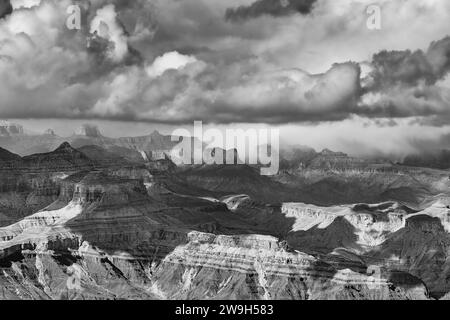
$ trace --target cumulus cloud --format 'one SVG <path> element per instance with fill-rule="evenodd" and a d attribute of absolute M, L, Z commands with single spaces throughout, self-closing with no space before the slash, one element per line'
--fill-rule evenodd
<path fill-rule="evenodd" d="M 119 23 L 117 19 L 117 14 L 115 10 L 115 6 L 111 4 L 103 7 L 97 10 L 96 15 L 91 22 L 90 28 L 90 32 L 97 35 L 102 38 L 109 40 L 113 45 L 109 54 L 111 58 L 115 61 L 121 61 L 128 53 L 128 47 L 127 38 L 125 34 L 124 29 Z"/>
<path fill-rule="evenodd" d="M 172 52 L 168 52 L 161 56 L 156 58 L 155 60 L 146 70 L 149 77 L 153 78 L 161 76 L 165 71 L 170 70 L 177 70 L 183 68 L 189 64 L 197 61 L 196 57 L 183 55 L 175 51 Z"/>
<path fill-rule="evenodd" d="M 40 4 L 41 0 L 12 0 L 12 5 L 14 9 L 23 8 L 30 8 L 36 6 Z"/>
<path fill-rule="evenodd" d="M 268 15 L 276 17 L 289 15 L 294 13 L 307 14 L 311 12 L 314 4 L 317 0 L 257 0 L 257 1 L 248 6 L 240 6 L 236 8 L 228 8 L 225 15 L 226 20 L 237 21 L 250 19 L 259 17 L 264 15 Z"/>
<path fill-rule="evenodd" d="M 0 117 L 21 118 L 53 118 L 137 120 L 167 123 L 180 123 L 198 120 L 215 123 L 244 122 L 278 123 L 340 121 L 356 115 L 368 118 L 392 117 L 397 118 L 438 116 L 442 120 L 449 114 L 449 85 L 442 82 L 449 70 L 449 38 L 442 38 L 424 47 L 422 38 L 430 38 L 428 32 L 439 35 L 447 28 L 449 2 L 437 1 L 434 7 L 421 0 L 404 3 L 403 11 L 398 11 L 398 2 L 383 1 L 383 26 L 396 34 L 396 44 L 391 41 L 380 44 L 381 39 L 394 39 L 382 30 L 378 36 L 365 28 L 365 0 L 337 5 L 335 1 L 288 1 L 280 8 L 281 2 L 261 0 L 247 6 L 240 0 L 225 3 L 218 0 L 203 2 L 196 0 L 150 2 L 145 0 L 93 0 L 80 2 L 73 0 L 14 0 L 12 12 L 0 20 Z M 83 25 L 80 31 L 69 30 L 65 27 L 67 7 L 75 3 L 82 5 Z M 425 30 L 421 16 L 406 30 L 400 27 L 421 8 L 423 16 L 436 18 L 431 31 Z M 227 11 L 248 20 L 244 24 L 231 23 L 222 18 L 230 5 L 235 9 Z M 398 37 L 405 32 L 416 32 L 419 44 L 412 44 L 410 37 Z M 261 15 L 273 15 L 278 19 L 249 19 Z"/>
<path fill-rule="evenodd" d="M 374 55 L 371 66 L 372 70 L 364 81 L 365 85 L 363 89 L 365 93 L 361 98 L 360 107 L 360 112 L 369 116 L 412 117 L 433 117 L 437 115 L 450 115 L 448 107 L 450 103 L 450 87 L 440 82 L 450 71 L 450 36 L 438 41 L 432 42 L 427 51 L 418 50 L 413 52 L 409 50 L 399 51 L 383 51 Z"/>
<path fill-rule="evenodd" d="M 220 117 L 221 121 L 237 121 L 241 118 L 255 122 L 278 123 L 310 121 L 334 121 L 343 119 L 353 112 L 359 97 L 359 80 L 360 70 L 358 65 L 353 63 L 335 64 L 330 70 L 323 74 L 311 74 L 295 69 L 265 73 L 258 70 L 255 76 L 237 80 L 234 84 L 220 88 L 216 94 L 212 105 L 216 115 Z"/>
<path fill-rule="evenodd" d="M 327 73 L 312 75 L 300 70 L 266 71 L 256 62 L 250 62 L 246 65 L 238 64 L 227 66 L 229 72 L 221 66 L 209 65 L 202 61 L 194 60 L 176 69 L 169 69 L 165 63 L 161 69 L 155 68 L 166 55 L 162 55 L 145 72 L 136 68 L 130 69 L 128 74 L 121 74 L 103 85 L 103 90 L 112 93 L 105 99 L 101 99 L 92 111 L 96 116 L 107 117 L 119 117 L 168 123 L 179 123 L 201 119 L 206 122 L 228 123 L 233 122 L 255 122 L 278 123 L 297 121 L 337 120 L 346 118 L 355 109 L 359 93 L 359 65 L 351 63 L 342 64 L 333 66 Z M 131 110 L 128 106 L 134 106 Z"/>
<path fill-rule="evenodd" d="M 374 55 L 372 63 L 373 70 L 370 75 L 373 80 L 371 89 L 378 88 L 388 88 L 394 85 L 400 84 L 407 85 L 417 85 L 420 81 L 430 85 L 436 83 L 436 81 L 444 77 L 450 70 L 450 36 L 443 39 L 432 43 L 426 53 L 421 50 L 411 52 L 410 50 L 398 51 L 383 51 Z"/>

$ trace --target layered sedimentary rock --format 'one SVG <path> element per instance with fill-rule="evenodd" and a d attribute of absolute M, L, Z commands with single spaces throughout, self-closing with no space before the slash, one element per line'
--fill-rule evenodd
<path fill-rule="evenodd" d="M 13 223 L 22 218 L 47 206 L 56 200 L 60 191 L 60 181 L 68 175 L 81 170 L 92 169 L 94 166 L 93 162 L 84 155 L 70 147 L 68 144 L 63 144 L 53 152 L 46 154 L 39 154 L 23 158 L 8 152 L 2 151 L 0 163 L 0 227 Z"/>
<path fill-rule="evenodd" d="M 102 165 L 69 145 L 64 143 L 55 152 L 22 158 L 4 151 L 2 158 L 12 166 L 12 170 L 2 170 L 0 209 L 0 284 L 3 288 L 0 298 L 43 299 L 124 298 L 213 299 L 420 299 L 444 297 L 450 290 L 446 280 L 450 269 L 447 264 L 449 202 L 446 194 L 440 194 L 449 184 L 444 172 L 412 169 L 386 172 L 353 170 L 353 162 L 345 160 L 343 166 L 321 164 L 316 168 L 295 173 L 286 180 L 258 176 L 256 168 L 244 166 L 203 166 L 179 171 L 168 163 L 153 166 L 146 164 Z M 339 185 L 344 181 L 358 181 L 351 192 L 341 198 L 362 198 L 371 191 L 379 198 L 380 193 L 394 190 L 397 195 L 410 190 L 428 195 L 422 200 L 416 198 L 411 207 L 408 202 L 391 201 L 374 204 L 338 204 L 324 206 L 282 201 L 283 197 L 313 196 L 316 191 Z M 86 147 L 92 158 L 101 158 L 107 154 L 103 148 Z M 322 157 L 335 159 L 339 163 L 348 156 L 324 153 Z M 345 187 L 332 189 L 331 195 L 349 190 Z M 111 164 L 117 160 L 116 155 L 110 155 Z"/>
<path fill-rule="evenodd" d="M 187 209 L 166 206 L 150 198 L 141 181 L 113 177 L 102 172 L 71 175 L 64 180 L 58 200 L 48 208 L 8 227 L 0 229 L 0 265 L 3 271 L 0 280 L 3 287 L 2 298 L 42 299 L 79 298 L 135 298 L 196 299 L 200 298 L 229 299 L 237 298 L 250 299 L 426 299 L 428 294 L 425 285 L 414 277 L 394 276 L 392 271 L 385 271 L 374 277 L 365 265 L 358 265 L 359 269 L 349 264 L 333 265 L 319 257 L 296 251 L 285 241 L 270 235 L 258 235 L 251 231 L 251 224 L 241 221 L 240 210 L 259 205 L 244 196 L 221 199 L 232 211 L 213 204 L 212 210 L 203 211 L 207 202 L 220 204 L 220 200 L 209 199 L 199 200 L 202 205 Z M 213 233 L 193 230 L 207 230 L 206 221 L 214 221 Z M 216 234 L 225 231 L 230 234 Z"/>
<path fill-rule="evenodd" d="M 0 226 L 5 226 L 14 222 L 49 205 L 57 199 L 61 191 L 65 192 L 65 187 L 61 188 L 64 179 L 71 175 L 83 174 L 96 169 L 107 171 L 109 175 L 147 181 L 152 177 L 145 164 L 133 163 L 126 160 L 118 161 L 120 157 L 113 155 L 114 160 L 99 161 L 96 157 L 92 159 L 82 152 L 75 149 L 67 143 L 63 143 L 56 149 L 49 153 L 21 157 L 6 150 L 0 148 Z M 103 155 L 106 151 L 95 148 L 90 154 L 98 155 L 96 151 Z M 67 186 L 67 180 L 63 185 Z M 72 197 L 71 193 L 68 197 Z"/>
<path fill-rule="evenodd" d="M 20 298 L 109 298 L 222 299 L 427 299 L 427 289 L 417 278 L 394 282 L 382 277 L 374 277 L 365 272 L 355 272 L 349 269 L 340 270 L 309 255 L 289 251 L 276 238 L 265 236 L 218 236 L 211 234 L 170 230 L 159 228 L 153 232 L 147 230 L 147 242 L 140 243 L 139 255 L 135 250 L 132 255 L 124 248 L 124 244 L 136 241 L 131 235 L 108 232 L 109 237 L 102 236 L 102 230 L 96 230 L 97 237 L 111 246 L 115 244 L 121 249 L 98 249 L 71 232 L 64 234 L 61 230 L 56 236 L 51 233 L 44 238 L 35 238 L 33 244 L 22 245 L 21 250 L 11 251 L 9 256 L 3 259 L 3 274 L 0 279 L 4 287 L 3 298 L 11 297 L 19 292 Z M 27 272 L 19 272 L 26 268 Z"/>
<path fill-rule="evenodd" d="M 392 271 L 397 270 L 414 276 L 423 281 L 433 297 L 439 298 L 446 294 L 450 288 L 448 277 L 448 250 L 450 238 L 448 231 L 448 219 L 450 211 L 448 204 L 448 198 L 443 197 L 425 209 L 417 212 L 397 203 L 385 203 L 377 205 L 361 205 L 320 208 L 314 206 L 301 204 L 285 204 L 282 209 L 286 216 L 296 218 L 291 231 L 287 237 L 288 244 L 294 248 L 312 253 L 319 253 L 327 262 L 331 263 L 339 256 L 338 266 L 343 264 L 342 258 L 346 260 L 360 261 L 366 265 L 376 265 Z"/>

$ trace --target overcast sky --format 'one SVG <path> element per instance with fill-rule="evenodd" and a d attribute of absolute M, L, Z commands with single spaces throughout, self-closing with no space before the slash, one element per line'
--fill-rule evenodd
<path fill-rule="evenodd" d="M 341 0 L 104 0 L 77 1 L 64 0 L 0 0 L 0 118 L 25 122 L 33 129 L 40 130 L 50 126 L 60 127 L 61 134 L 66 134 L 85 119 L 99 123 L 111 135 L 133 134 L 148 133 L 147 127 L 166 129 L 189 124 L 196 120 L 219 125 L 243 123 L 247 126 L 261 124 L 282 128 L 283 138 L 292 143 L 339 149 L 356 154 L 409 152 L 423 145 L 422 140 L 433 142 L 438 148 L 442 137 L 450 132 L 450 0 L 393 0 L 389 1 Z M 76 3 L 80 4 L 82 15 L 81 30 L 69 30 L 66 26 L 67 8 Z M 381 30 L 370 30 L 367 26 L 367 7 L 376 3 L 381 9 Z"/>

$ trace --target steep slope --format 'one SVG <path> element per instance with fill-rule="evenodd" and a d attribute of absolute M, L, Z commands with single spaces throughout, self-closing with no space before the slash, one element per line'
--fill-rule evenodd
<path fill-rule="evenodd" d="M 280 170 L 292 170 L 304 168 L 308 166 L 313 159 L 317 157 L 317 154 L 315 150 L 309 147 L 303 146 L 291 146 L 287 147 L 283 147 L 280 151 Z"/>
<path fill-rule="evenodd" d="M 420 214 L 409 217 L 406 221 L 405 227 L 389 236 L 385 242 L 368 254 L 370 258 L 388 265 L 398 270 L 402 270 L 411 274 L 423 280 L 427 285 L 433 297 L 438 298 L 443 297 L 450 289 L 449 274 L 450 267 L 448 262 L 450 242 L 450 237 L 448 233 L 444 228 L 439 218 L 435 218 L 425 214 Z"/>
<path fill-rule="evenodd" d="M 248 194 L 253 198 L 259 200 L 264 200 L 267 202 L 278 202 L 283 196 L 287 189 L 283 187 L 283 185 L 276 182 L 265 176 L 261 176 L 258 168 L 245 165 L 203 165 L 201 166 L 191 167 L 179 172 L 179 177 L 183 178 L 191 185 L 215 192 L 219 196 L 225 196 L 231 194 Z"/>
<path fill-rule="evenodd" d="M 253 222 L 246 222 L 240 215 L 239 208 L 252 207 L 254 203 L 243 197 L 222 200 L 237 210 L 233 212 L 211 200 L 193 201 L 191 207 L 182 208 L 166 205 L 151 198 L 140 181 L 109 176 L 102 171 L 75 174 L 64 180 L 59 198 L 52 206 L 0 231 L 0 283 L 4 289 L 0 297 L 6 299 L 80 299 L 87 298 L 110 299 L 114 298 L 137 299 L 163 298 L 168 299 L 196 299 L 201 298 L 224 299 L 321 299 L 427 299 L 427 290 L 420 281 L 389 281 L 390 273 L 375 279 L 362 270 L 354 271 L 347 268 L 337 268 L 316 257 L 293 250 L 275 236 L 254 234 Z M 189 203 L 191 196 L 184 203 Z"/>
<path fill-rule="evenodd" d="M 99 146 L 89 145 L 76 149 L 86 156 L 91 160 L 95 161 L 96 163 L 101 164 L 106 166 L 111 165 L 120 165 L 129 164 L 129 160 L 121 156 L 115 152 L 109 151 Z"/>
<path fill-rule="evenodd" d="M 68 143 L 65 142 L 52 152 L 47 153 L 30 155 L 23 158 L 24 165 L 28 168 L 35 170 L 44 169 L 55 171 L 61 171 L 68 170 L 72 171 L 77 170 L 84 170 L 94 168 L 94 162 L 81 152 L 75 149 Z"/>
<path fill-rule="evenodd" d="M 423 168 L 412 168 L 381 161 L 369 161 L 350 157 L 345 154 L 324 150 L 310 161 L 306 166 L 283 171 L 272 179 L 292 189 L 289 195 L 294 195 L 291 199 L 281 198 L 285 201 L 312 203 L 319 205 L 331 205 L 363 202 L 368 203 L 377 203 L 387 201 L 398 201 L 403 202 L 414 208 L 419 207 L 422 202 L 442 193 L 448 193 L 450 182 L 448 172 Z"/>
<path fill-rule="evenodd" d="M 6 150 L 7 149 L 0 148 L 0 170 L 10 169 L 15 167 L 20 166 L 20 163 L 23 159 L 19 156 Z"/>
<path fill-rule="evenodd" d="M 1 154 L 1 158 L 7 160 L 0 160 L 0 226 L 10 224 L 30 214 L 47 206 L 57 198 L 60 190 L 59 184 L 62 178 L 70 174 L 80 170 L 90 169 L 94 166 L 93 162 L 84 155 L 70 147 L 68 144 L 64 144 L 52 153 L 40 154 L 21 158 L 4 150 L 0 150 Z"/>

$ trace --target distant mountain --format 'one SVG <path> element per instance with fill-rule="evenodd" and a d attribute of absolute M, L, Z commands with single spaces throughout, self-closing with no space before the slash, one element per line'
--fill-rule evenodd
<path fill-rule="evenodd" d="M 110 152 L 115 153 L 129 160 L 136 161 L 150 160 L 155 158 L 159 159 L 163 158 L 161 154 L 170 154 L 171 150 L 180 142 L 176 141 L 172 141 L 172 137 L 160 134 L 158 131 L 153 131 L 150 135 L 137 137 L 131 137 L 111 138 L 103 136 L 97 127 L 89 125 L 90 126 L 83 126 L 82 129 L 78 130 L 78 134 L 71 137 L 67 140 L 76 148 L 78 148 L 89 145 L 94 145 L 102 147 Z"/>
<path fill-rule="evenodd" d="M 21 125 L 3 121 L 0 125 L 0 147 L 8 150 L 13 153 L 24 156 L 51 152 L 66 141 L 76 149 L 91 145 L 90 151 L 96 153 L 92 146 L 102 147 L 107 153 L 103 155 L 109 159 L 114 155 L 132 162 L 144 162 L 160 160 L 164 160 L 181 140 L 173 141 L 171 135 L 164 135 L 156 131 L 144 136 L 112 138 L 104 136 L 97 126 L 90 124 L 82 125 L 72 136 L 64 138 L 59 136 L 51 129 L 46 130 L 43 134 L 27 134 L 25 129 Z M 326 149 L 317 153 L 313 148 L 298 145 L 298 146 L 282 146 L 279 152 L 280 158 L 280 171 L 286 171 L 313 169 L 322 170 L 363 170 L 370 167 L 391 165 L 389 161 L 375 161 L 356 158 L 341 152 L 336 152 Z M 450 169 L 450 150 L 443 150 L 439 152 L 409 156 L 404 159 L 403 165 L 408 166 L 442 169 Z M 234 152 L 234 159 L 246 159 L 247 155 L 239 155 L 236 150 L 223 150 L 219 148 L 210 149 L 212 156 L 217 152 L 222 152 L 225 158 Z"/>
<path fill-rule="evenodd" d="M 76 132 L 75 135 L 90 137 L 95 138 L 99 138 L 103 137 L 98 127 L 94 125 L 87 124 L 83 124 Z"/>
<path fill-rule="evenodd" d="M 67 168 L 71 170 L 77 169 L 78 170 L 82 169 L 93 168 L 95 163 L 87 156 L 85 154 L 74 148 L 67 142 L 63 142 L 58 148 L 51 152 L 47 153 L 36 154 L 28 156 L 22 158 L 24 165 L 29 168 L 47 168 L 52 170 L 59 169 L 63 169 Z"/>
<path fill-rule="evenodd" d="M 74 148 L 80 148 L 86 146 L 97 146 L 106 149 L 108 152 L 113 153 L 132 161 L 141 161 L 145 160 L 144 154 L 149 158 L 153 158 L 153 154 L 165 153 L 169 154 L 171 149 L 178 144 L 178 141 L 172 141 L 171 136 L 165 136 L 156 131 L 152 132 L 150 135 L 137 137 L 110 138 L 103 135 L 97 126 L 88 124 L 81 126 L 74 135 L 66 138 L 60 137 L 51 129 L 46 130 L 42 135 L 33 135 L 24 133 L 24 129 L 19 125 L 15 125 L 5 122 L 0 124 L 0 146 L 6 149 L 23 156 L 39 153 L 49 153 L 61 144 L 66 141 L 71 144 Z"/>
<path fill-rule="evenodd" d="M 403 165 L 417 167 L 424 167 L 440 169 L 450 169 L 450 150 L 442 150 L 436 153 L 420 154 L 410 155 L 406 157 L 403 162 Z"/>
<path fill-rule="evenodd" d="M 261 200 L 265 200 L 268 202 L 275 202 L 280 198 L 283 193 L 289 193 L 285 187 L 266 176 L 261 176 L 259 168 L 246 165 L 200 165 L 202 166 L 187 167 L 189 168 L 177 174 L 184 179 L 190 184 L 194 186 L 216 192 L 221 195 L 238 194 L 246 193 L 256 199 Z"/>
<path fill-rule="evenodd" d="M 128 163 L 128 160 L 118 154 L 114 152 L 109 151 L 99 146 L 92 145 L 88 146 L 84 146 L 77 149 L 82 153 L 90 159 L 95 161 L 99 163 L 112 164 Z"/>
<path fill-rule="evenodd" d="M 369 162 L 365 160 L 351 157 L 344 153 L 340 152 L 334 152 L 328 149 L 325 149 L 312 159 L 308 167 L 310 169 L 324 169 L 331 170 L 354 169 L 367 167 L 369 164 Z"/>
<path fill-rule="evenodd" d="M 303 168 L 307 167 L 310 163 L 312 159 L 313 159 L 317 156 L 317 152 L 312 148 L 305 146 L 288 146 L 280 149 L 280 169 L 284 170 L 293 169 Z"/>

